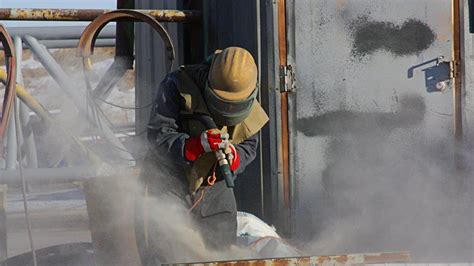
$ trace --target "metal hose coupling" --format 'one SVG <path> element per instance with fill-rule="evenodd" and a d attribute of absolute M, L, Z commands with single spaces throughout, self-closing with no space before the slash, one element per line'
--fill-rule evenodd
<path fill-rule="evenodd" d="M 230 166 L 225 154 L 223 150 L 219 150 L 215 152 L 216 158 L 218 162 L 220 171 L 224 177 L 225 182 L 227 187 L 232 188 L 235 186 L 234 181 L 234 176 L 230 169 Z"/>

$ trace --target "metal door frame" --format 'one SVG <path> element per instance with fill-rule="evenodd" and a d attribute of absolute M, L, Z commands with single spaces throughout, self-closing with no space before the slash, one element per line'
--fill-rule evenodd
<path fill-rule="evenodd" d="M 458 0 L 452 0 L 452 16 L 453 38 L 452 57 L 454 61 L 453 68 L 453 119 L 453 132 L 456 142 L 462 141 L 463 131 L 463 118 L 462 114 L 463 110 L 463 65 L 462 56 L 463 52 L 461 46 L 462 41 L 463 43 L 463 11 L 464 1 Z"/>

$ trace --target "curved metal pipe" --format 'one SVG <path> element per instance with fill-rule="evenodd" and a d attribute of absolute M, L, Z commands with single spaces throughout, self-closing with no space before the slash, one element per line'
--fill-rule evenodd
<path fill-rule="evenodd" d="M 95 42 L 99 33 L 109 22 L 122 19 L 128 19 L 134 21 L 144 22 L 150 25 L 162 38 L 166 49 L 167 57 L 170 62 L 169 66 L 169 70 L 171 70 L 173 66 L 173 62 L 175 58 L 175 50 L 173 44 L 169 35 L 165 28 L 152 16 L 135 10 L 127 10 L 117 10 L 106 13 L 98 17 L 88 25 L 82 34 L 78 46 L 78 56 L 85 58 L 89 58 L 93 53 Z"/>
<path fill-rule="evenodd" d="M 87 26 L 81 36 L 78 44 L 77 53 L 78 56 L 83 58 L 83 65 L 84 75 L 88 92 L 93 93 L 89 76 L 90 64 L 89 58 L 93 53 L 94 47 L 97 37 L 102 29 L 110 22 L 116 20 L 127 20 L 144 22 L 150 25 L 162 38 L 164 42 L 167 56 L 169 63 L 169 69 L 171 70 L 173 66 L 173 62 L 175 58 L 175 51 L 170 36 L 162 25 L 152 16 L 135 10 L 116 10 L 104 14 L 98 17 Z M 111 143 L 120 148 L 119 152 L 123 152 L 125 149 L 121 143 Z M 99 128 L 103 128 L 100 126 L 102 123 L 101 118 L 99 118 Z M 97 109 L 97 106 L 93 107 Z"/>
<path fill-rule="evenodd" d="M 4 97 L 0 122 L 0 143 L 3 143 L 3 140 L 7 126 L 9 121 L 10 113 L 12 109 L 15 92 L 16 78 L 16 72 L 14 51 L 14 47 L 12 39 L 3 25 L 0 25 L 0 41 L 4 47 L 5 61 L 7 72 L 5 93 Z M 3 156 L 3 145 L 0 145 L 0 156 Z"/>

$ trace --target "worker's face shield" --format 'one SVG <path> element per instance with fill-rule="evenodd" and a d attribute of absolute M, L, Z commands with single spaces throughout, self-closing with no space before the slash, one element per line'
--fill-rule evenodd
<path fill-rule="evenodd" d="M 204 96 L 208 109 L 214 120 L 218 125 L 223 126 L 234 126 L 243 121 L 249 114 L 251 110 L 252 106 L 257 94 L 257 88 L 255 88 L 251 95 L 247 99 L 236 101 L 231 101 L 223 99 L 216 94 L 210 87 L 208 82 L 206 82 L 206 88 L 205 86 Z"/>

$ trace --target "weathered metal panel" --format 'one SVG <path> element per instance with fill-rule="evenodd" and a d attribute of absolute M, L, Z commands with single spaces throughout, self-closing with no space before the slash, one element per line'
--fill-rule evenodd
<path fill-rule="evenodd" d="M 281 103 L 280 94 L 279 60 L 278 37 L 278 6 L 276 1 L 268 0 L 260 0 L 261 22 L 261 55 L 260 69 L 261 75 L 260 79 L 261 91 L 261 103 L 270 118 L 269 124 L 262 129 L 262 154 L 264 159 L 262 164 L 263 204 L 263 218 L 275 225 L 279 228 L 279 233 L 283 229 L 282 225 L 283 195 L 281 188 L 281 162 L 279 152 L 281 133 L 281 114 L 280 107 Z"/>
<path fill-rule="evenodd" d="M 453 173 L 447 170 L 453 166 L 453 85 L 448 83 L 444 92 L 435 92 L 437 82 L 450 75 L 441 61 L 451 61 L 453 52 L 452 9 L 450 0 L 393 0 L 389 1 L 351 0 L 293 0 L 294 18 L 294 37 L 288 43 L 293 44 L 297 86 L 295 93 L 296 120 L 295 157 L 300 199 L 297 217 L 299 234 L 310 239 L 319 236 L 328 241 L 325 249 L 363 247 L 350 242 L 358 237 L 366 240 L 379 229 L 388 239 L 390 221 L 377 221 L 377 219 L 388 219 L 389 215 L 376 216 L 381 212 L 390 211 L 401 220 L 410 223 L 410 228 L 418 228 L 421 239 L 413 241 L 407 232 L 397 235 L 396 239 L 364 242 L 364 250 L 376 247 L 380 243 L 396 245 L 402 238 L 409 248 L 426 236 L 433 240 L 444 234 L 453 241 L 467 244 L 467 239 L 458 228 L 464 228 L 467 222 L 460 214 L 465 207 L 460 194 L 452 195 L 453 201 L 442 201 L 448 192 L 441 189 L 443 180 Z M 432 230 L 435 225 L 447 224 L 436 214 L 452 209 L 451 229 Z M 354 235 L 339 242 L 333 228 L 335 222 L 344 229 L 342 235 Z M 414 220 L 408 215 L 421 215 L 414 210 L 420 210 L 429 220 L 429 225 Z M 442 248 L 441 242 L 431 242 L 436 251 Z M 424 198 L 415 207 L 409 203 Z M 374 224 L 371 230 L 363 221 Z M 434 191 L 439 192 L 437 197 L 431 195 Z M 443 207 L 436 206 L 443 202 Z"/>
<path fill-rule="evenodd" d="M 275 265 L 279 266 L 300 265 L 319 265 L 323 266 L 328 265 L 361 265 L 377 263 L 405 263 L 410 261 L 410 254 L 406 252 L 393 252 L 389 253 L 356 254 L 343 255 L 325 256 L 292 257 L 288 257 L 263 259 L 252 259 L 246 260 L 224 261 L 208 262 L 192 263 L 187 263 L 183 264 L 179 263 L 173 264 L 163 264 L 169 266 L 189 265 L 198 266 L 229 266 L 233 265 L 246 266 L 264 266 L 266 265 L 270 266 Z"/>
<path fill-rule="evenodd" d="M 140 259 L 136 243 L 136 238 L 134 228 L 134 212 L 132 211 L 136 194 L 139 169 L 131 169 L 118 175 L 91 177 L 84 183 L 84 189 L 87 208 L 87 212 L 89 219 L 89 228 L 92 240 L 94 252 L 94 258 L 97 265 L 137 266 L 142 265 Z"/>
<path fill-rule="evenodd" d="M 464 170 L 469 180 L 466 186 L 471 196 L 469 201 L 470 206 L 474 206 L 474 179 L 471 174 L 474 170 L 474 166 L 471 162 L 473 157 L 472 152 L 474 145 L 474 92 L 474 41 L 474 34 L 470 33 L 470 27 L 468 26 L 474 25 L 474 12 L 470 16 L 468 12 L 469 9 L 474 10 L 472 8 L 474 4 L 472 1 L 469 1 L 470 9 L 467 8 L 468 4 L 467 0 L 464 3 L 464 26 L 462 38 L 463 43 L 462 50 L 463 52 L 462 56 L 463 60 L 462 64 L 463 87 L 465 97 L 464 106 L 464 124 L 463 128 L 464 130 L 463 135 L 464 141 L 463 145 L 464 149 L 461 154 L 463 155 Z M 474 230 L 470 230 L 467 234 L 470 235 L 471 240 L 471 249 L 474 249 Z M 470 215 L 471 225 L 474 225 L 474 211 L 471 210 Z M 472 253 L 470 262 L 474 261 L 474 253 Z"/>
<path fill-rule="evenodd" d="M 474 136 L 472 133 L 474 129 L 474 93 L 472 93 L 474 86 L 474 75 L 471 73 L 474 73 L 474 34 L 469 33 L 469 27 L 470 23 L 474 23 L 474 15 L 469 16 L 469 9 L 465 7 L 468 5 L 468 0 L 464 1 L 464 28 L 462 38 L 463 43 L 462 49 L 463 53 L 462 56 L 463 60 L 462 71 L 463 71 L 462 76 L 464 77 L 463 82 L 465 93 L 465 105 L 464 112 L 465 116 L 464 137 L 466 141 L 472 145 L 474 142 Z M 470 4 L 474 6 L 474 3 Z"/>

